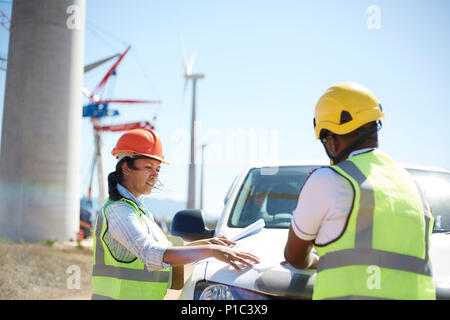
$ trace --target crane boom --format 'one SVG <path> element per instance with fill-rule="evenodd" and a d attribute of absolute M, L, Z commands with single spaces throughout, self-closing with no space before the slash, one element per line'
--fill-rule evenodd
<path fill-rule="evenodd" d="M 131 48 L 131 46 L 128 46 L 128 47 L 125 51 L 118 59 L 110 69 L 95 89 L 93 90 L 91 98 L 92 98 L 94 94 L 95 94 L 102 88 L 103 88 L 110 77 L 114 72 L 117 67 L 127 53 Z"/>
<path fill-rule="evenodd" d="M 0 9 L 0 25 L 1 25 L 8 31 L 10 31 L 10 20 L 8 16 L 2 11 Z"/>
<path fill-rule="evenodd" d="M 141 122 L 137 122 L 122 124 L 113 125 L 105 126 L 94 126 L 94 130 L 101 131 L 107 131 L 116 132 L 133 130 L 134 129 L 145 128 L 153 130 L 155 128 L 154 127 L 150 122 L 146 121 L 139 121 Z"/>

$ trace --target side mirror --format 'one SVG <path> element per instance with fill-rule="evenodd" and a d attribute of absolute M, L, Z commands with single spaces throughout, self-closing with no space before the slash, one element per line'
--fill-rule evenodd
<path fill-rule="evenodd" d="M 193 241 L 213 237 L 214 233 L 214 230 L 211 230 L 206 227 L 203 212 L 202 210 L 194 209 L 188 209 L 177 212 L 174 217 L 171 224 L 171 234 L 177 236 L 181 237 L 187 241 Z"/>

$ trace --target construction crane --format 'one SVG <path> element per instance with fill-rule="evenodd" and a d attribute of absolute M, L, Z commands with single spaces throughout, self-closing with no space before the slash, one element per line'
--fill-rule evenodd
<path fill-rule="evenodd" d="M 153 125 L 146 121 L 110 126 L 102 126 L 101 119 L 108 116 L 119 116 L 118 110 L 109 110 L 109 104 L 113 103 L 128 104 L 150 104 L 161 103 L 161 101 L 118 99 L 108 99 L 104 100 L 100 98 L 109 79 L 116 74 L 117 67 L 132 47 L 130 45 L 123 53 L 119 55 L 116 61 L 93 91 L 83 88 L 83 92 L 89 99 L 89 103 L 83 107 L 83 117 L 90 117 L 93 126 L 95 145 L 95 154 L 93 164 L 91 170 L 91 174 L 87 200 L 91 201 L 91 197 L 93 174 L 95 167 L 97 168 L 97 173 L 99 193 L 99 201 L 102 202 L 106 199 L 105 194 L 102 157 L 101 148 L 102 144 L 101 135 L 103 131 L 114 131 L 112 132 L 132 130 L 130 128 L 150 128 L 154 129 Z M 85 72 L 91 70 L 90 66 L 95 67 L 103 63 L 112 59 L 118 55 L 115 55 L 85 67 Z"/>

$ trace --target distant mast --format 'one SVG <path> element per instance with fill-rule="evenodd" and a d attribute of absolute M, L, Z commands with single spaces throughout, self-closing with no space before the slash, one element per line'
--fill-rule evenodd
<path fill-rule="evenodd" d="M 204 78 L 206 76 L 203 74 L 197 74 L 193 73 L 193 66 L 195 59 L 196 55 L 196 51 L 192 54 L 189 64 L 187 64 L 184 48 L 182 41 L 181 42 L 182 56 L 183 60 L 185 83 L 185 91 L 186 89 L 188 80 L 192 80 L 192 104 L 191 125 L 190 148 L 190 159 L 188 175 L 188 191 L 187 208 L 192 209 L 197 208 L 197 177 L 196 170 L 197 154 L 197 150 L 196 123 L 197 120 L 196 115 L 196 95 L 197 81 Z"/>

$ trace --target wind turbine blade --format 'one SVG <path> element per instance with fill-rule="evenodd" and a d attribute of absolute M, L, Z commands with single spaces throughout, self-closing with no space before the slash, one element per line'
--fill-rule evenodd
<path fill-rule="evenodd" d="M 179 38 L 180 44 L 180 48 L 181 48 L 183 64 L 185 75 L 189 75 L 187 68 L 187 64 L 185 51 L 184 46 L 183 40 L 182 39 L 180 34 L 180 40 Z"/>
<path fill-rule="evenodd" d="M 194 53 L 193 53 L 188 67 L 189 69 L 189 75 L 192 74 L 193 67 L 197 53 L 197 49 L 195 49 Z"/>

